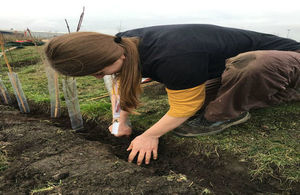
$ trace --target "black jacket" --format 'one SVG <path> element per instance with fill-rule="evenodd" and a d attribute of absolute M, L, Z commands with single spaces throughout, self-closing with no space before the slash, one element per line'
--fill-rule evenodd
<path fill-rule="evenodd" d="M 278 36 L 245 30 L 217 26 L 205 24 L 183 24 L 179 25 L 169 25 L 141 28 L 118 33 L 117 35 L 122 37 L 139 37 L 141 41 L 139 45 L 139 52 L 141 63 L 142 76 L 151 78 L 165 84 L 167 88 L 175 90 L 191 88 L 199 85 L 210 79 L 220 76 L 225 68 L 225 60 L 240 53 L 256 50 L 285 50 L 289 51 L 300 50 L 300 43 L 290 39 L 278 37 Z"/>

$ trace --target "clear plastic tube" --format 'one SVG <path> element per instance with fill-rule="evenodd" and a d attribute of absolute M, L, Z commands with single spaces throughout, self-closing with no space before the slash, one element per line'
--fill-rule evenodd
<path fill-rule="evenodd" d="M 114 108 L 113 113 L 113 118 L 119 118 L 120 116 L 120 110 L 121 112 L 120 105 L 120 96 L 116 93 L 118 93 L 118 87 L 117 82 L 114 82 L 114 77 L 111 75 L 107 75 L 103 77 L 105 85 L 106 88 L 110 96 L 111 99 L 113 94 L 114 96 L 114 105 L 111 106 Z M 114 93 L 111 92 L 114 90 Z"/>
<path fill-rule="evenodd" d="M 113 76 L 111 75 L 105 75 L 103 78 L 105 86 L 111 98 L 112 93 L 110 92 L 112 92 L 113 80 Z"/>
<path fill-rule="evenodd" d="M 50 67 L 46 67 L 46 72 L 48 80 L 48 87 L 50 98 L 51 112 L 51 116 L 52 118 L 56 118 L 60 117 L 61 113 L 60 105 L 59 90 L 58 74 Z"/>
<path fill-rule="evenodd" d="M 7 104 L 7 105 L 12 103 L 11 99 L 6 87 L 5 86 L 2 80 L 1 79 L 0 77 L 0 100 L 3 104 Z"/>
<path fill-rule="evenodd" d="M 22 113 L 29 113 L 30 111 L 27 101 L 27 100 L 22 89 L 22 87 L 19 79 L 17 73 L 11 72 L 12 73 L 8 73 L 9 78 L 12 85 L 13 90 L 17 100 L 19 108 Z"/>
<path fill-rule="evenodd" d="M 72 129 L 76 131 L 83 129 L 83 123 L 82 116 L 80 111 L 80 107 L 78 99 L 77 91 L 76 80 L 68 77 L 69 78 L 63 79 L 62 80 L 63 86 L 63 90 L 66 103 L 68 110 L 69 115 L 71 122 Z"/>

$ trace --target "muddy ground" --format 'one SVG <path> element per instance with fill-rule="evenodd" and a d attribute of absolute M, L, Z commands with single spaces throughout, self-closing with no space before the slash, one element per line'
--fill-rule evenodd
<path fill-rule="evenodd" d="M 127 138 L 114 138 L 102 126 L 86 122 L 86 132 L 76 133 L 71 130 L 68 117 L 63 117 L 58 120 L 51 120 L 49 116 L 40 114 L 36 111 L 32 114 L 20 114 L 18 110 L 0 104 L 0 152 L 8 156 L 8 168 L 0 172 L 0 194 L 209 194 L 259 194 L 282 193 L 283 191 L 277 188 L 278 184 L 271 179 L 263 182 L 252 180 L 248 174 L 248 164 L 244 162 L 239 162 L 234 156 L 221 152 L 208 156 L 187 152 L 189 141 L 180 145 L 174 143 L 174 139 L 162 138 L 160 142 L 158 160 L 152 161 L 150 165 L 137 166 L 136 164 L 126 162 L 127 154 L 126 149 L 134 136 Z M 296 194 L 298 189 L 294 188 L 289 193 Z"/>

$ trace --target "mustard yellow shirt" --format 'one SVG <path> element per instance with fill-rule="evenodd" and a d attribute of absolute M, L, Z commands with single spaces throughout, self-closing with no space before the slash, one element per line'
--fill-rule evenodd
<path fill-rule="evenodd" d="M 166 113 L 170 116 L 177 117 L 188 117 L 192 116 L 201 108 L 204 103 L 205 99 L 205 84 L 202 84 L 193 88 L 192 88 L 180 90 L 173 90 L 166 88 L 167 93 L 168 95 L 168 99 L 170 107 L 169 111 Z"/>

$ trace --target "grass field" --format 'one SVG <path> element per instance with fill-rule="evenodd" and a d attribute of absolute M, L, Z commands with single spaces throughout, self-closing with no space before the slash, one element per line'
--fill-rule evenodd
<path fill-rule="evenodd" d="M 219 154 L 224 152 L 234 154 L 240 162 L 249 162 L 249 173 L 253 179 L 264 181 L 269 178 L 276 178 L 286 189 L 291 184 L 300 182 L 300 111 L 300 102 L 292 102 L 268 108 L 251 111 L 252 118 L 246 123 L 229 129 L 223 133 L 216 135 L 189 139 L 176 137 L 170 133 L 162 138 L 174 140 L 180 145 L 189 144 L 190 153 L 203 153 L 208 156 L 212 154 Z M 47 79 L 42 62 L 38 60 L 38 54 L 34 47 L 28 47 L 12 51 L 8 56 L 11 61 L 14 71 L 18 73 L 26 97 L 42 106 L 49 105 L 49 97 L 47 85 Z M 92 99 L 106 94 L 103 82 L 90 76 L 77 78 L 78 93 L 81 111 L 85 120 L 98 122 L 105 121 L 108 123 L 111 119 L 110 101 L 108 97 L 95 100 Z M 130 116 L 134 129 L 141 132 L 148 128 L 164 115 L 168 108 L 167 97 L 165 93 L 154 95 L 149 94 L 143 95 L 142 100 L 143 105 L 138 109 L 139 115 Z M 12 93 L 12 89 L 7 76 L 7 69 L 2 57 L 0 60 L 0 77 L 4 82 L 9 91 Z M 0 152 L 0 172 L 7 167 L 5 154 Z M 62 89 L 60 94 L 61 100 L 64 100 Z M 63 101 L 61 106 L 65 106 Z"/>

